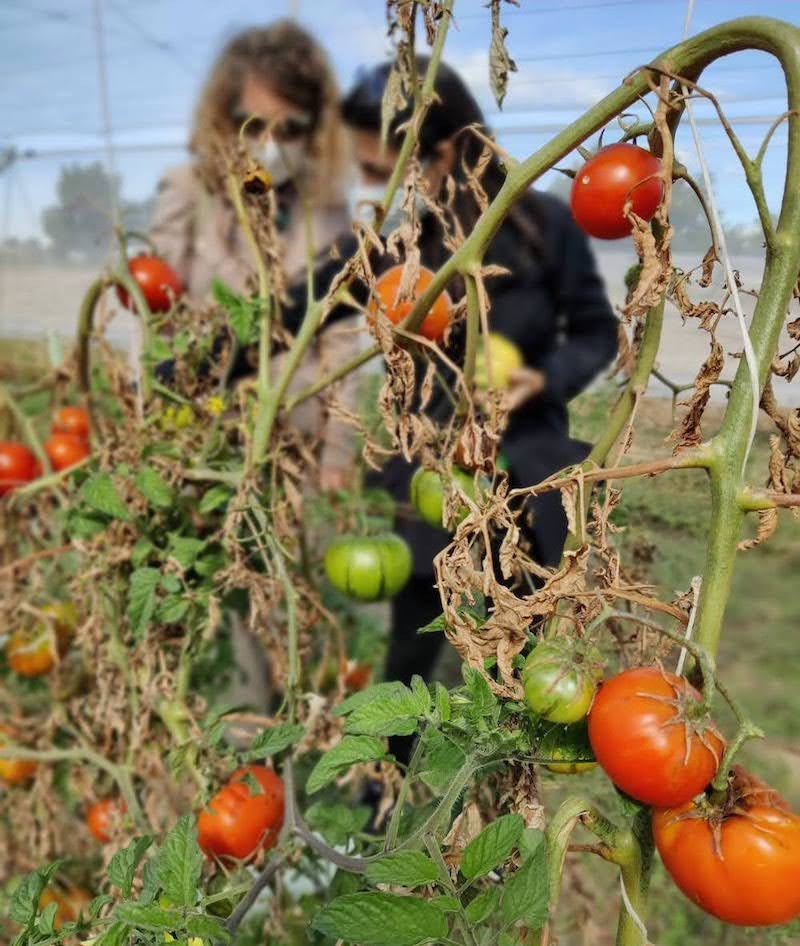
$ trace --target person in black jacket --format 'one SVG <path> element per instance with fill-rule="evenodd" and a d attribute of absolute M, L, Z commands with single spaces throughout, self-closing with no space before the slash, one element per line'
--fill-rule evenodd
<path fill-rule="evenodd" d="M 570 438 L 567 404 L 617 355 L 617 324 L 586 237 L 577 227 L 566 205 L 554 196 L 530 190 L 511 212 L 491 243 L 484 262 L 504 267 L 509 273 L 487 279 L 490 330 L 511 339 L 524 356 L 525 366 L 514 374 L 507 395 L 514 406 L 501 445 L 513 487 L 535 484 L 566 465 L 583 461 L 590 445 Z M 442 63 L 435 83 L 435 99 L 420 129 L 418 156 L 429 195 L 443 198 L 448 175 L 457 186 L 451 212 L 467 235 L 481 212 L 466 183 L 468 170 L 476 167 L 484 145 L 468 126 L 485 128 L 481 111 L 469 90 L 454 70 Z M 432 560 L 449 542 L 449 535 L 418 520 L 398 519 L 397 530 L 410 542 L 415 562 L 412 580 L 392 602 L 392 634 L 384 678 L 408 682 L 413 674 L 430 675 L 444 637 L 440 634 L 416 634 L 442 610 L 434 582 Z M 401 130 L 410 115 L 410 107 L 393 116 L 387 147 L 380 146 L 381 106 L 391 62 L 363 73 L 342 104 L 343 121 L 352 129 L 361 182 L 354 195 L 357 211 L 380 199 L 396 160 Z M 566 520 L 557 490 L 533 500 L 534 517 L 529 537 L 535 560 L 549 566 L 559 563 L 566 536 Z M 435 270 L 449 257 L 440 220 L 421 204 L 421 263 Z M 384 468 L 381 481 L 399 501 L 407 502 L 414 467 L 396 456 Z M 491 201 L 504 181 L 504 172 L 497 156 L 493 156 L 480 181 Z M 426 409 L 436 420 L 445 420 L 452 406 L 442 389 L 435 391 Z M 464 355 L 463 322 L 451 331 L 447 353 L 457 361 Z M 409 743 L 399 740 L 391 747 L 401 759 L 407 755 Z M 384 232 L 397 222 L 397 205 L 389 208 Z M 419 57 L 419 69 L 426 68 L 425 57 Z"/>

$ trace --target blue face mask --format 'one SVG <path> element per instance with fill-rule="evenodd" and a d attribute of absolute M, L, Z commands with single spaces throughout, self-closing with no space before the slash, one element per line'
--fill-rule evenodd
<path fill-rule="evenodd" d="M 375 218 L 375 205 L 381 203 L 385 194 L 386 184 L 369 184 L 360 182 L 348 192 L 348 211 L 352 220 L 358 220 L 371 225 Z M 404 189 L 400 186 L 396 191 L 387 212 L 380 230 L 381 236 L 386 236 L 400 226 L 405 216 L 402 206 L 404 198 Z M 415 206 L 417 215 L 420 219 L 427 213 L 428 209 L 420 194 L 415 194 Z"/>

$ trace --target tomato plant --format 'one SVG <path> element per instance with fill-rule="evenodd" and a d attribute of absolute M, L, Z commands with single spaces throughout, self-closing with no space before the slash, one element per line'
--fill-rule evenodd
<path fill-rule="evenodd" d="M 663 807 L 683 804 L 704 790 L 715 774 L 722 758 L 725 743 L 709 718 L 693 716 L 701 696 L 686 679 L 653 667 L 627 670 L 601 684 L 588 718 L 590 741 L 597 760 L 616 786 L 640 802 Z"/>
<path fill-rule="evenodd" d="M 661 200 L 663 192 L 663 181 L 659 175 L 662 169 L 661 161 L 646 150 L 628 143 L 617 143 L 602 148 L 579 169 L 574 178 L 570 199 L 571 212 L 579 226 L 589 235 L 602 239 L 617 239 L 630 235 L 631 225 L 624 215 L 625 203 L 630 201 L 633 213 L 647 221 L 652 218 Z"/>
<path fill-rule="evenodd" d="M 706 799 L 652 812 L 652 826 L 656 846 L 666 869 L 680 890 L 705 911 L 728 923 L 751 926 L 787 923 L 800 915 L 800 818 L 773 792 L 749 788 L 741 795 L 716 804 Z"/>
<path fill-rule="evenodd" d="M 211 798 L 206 808 L 197 816 L 198 843 L 205 853 L 221 858 L 248 859 L 258 851 L 275 845 L 284 817 L 284 789 L 282 779 L 271 769 L 263 766 L 249 765 L 234 772 L 229 782 Z M 248 783 L 249 778 L 258 782 L 258 790 L 254 793 Z"/>
<path fill-rule="evenodd" d="M 90 455 L 90 448 L 87 442 L 83 439 L 70 434 L 62 433 L 54 433 L 44 442 L 44 449 L 55 471 L 62 471 L 76 464 Z"/>
<path fill-rule="evenodd" d="M 400 298 L 400 289 L 404 270 L 404 266 L 398 265 L 389 269 L 378 278 L 368 309 L 373 317 L 380 311 L 384 311 L 386 315 L 393 324 L 398 324 L 410 313 L 415 301 L 431 284 L 434 274 L 425 267 L 421 267 L 410 298 Z M 441 341 L 450 322 L 452 305 L 450 297 L 444 290 L 435 300 L 420 326 L 419 334 L 432 341 Z"/>
<path fill-rule="evenodd" d="M 98 801 L 89 806 L 86 815 L 86 823 L 89 831 L 100 843 L 108 843 L 111 839 L 114 828 L 118 821 L 119 817 L 127 811 L 127 806 L 123 800 L 115 798 L 106 798 Z"/>
<path fill-rule="evenodd" d="M 597 682 L 602 674 L 602 662 L 599 654 L 593 647 L 586 650 L 573 647 L 568 643 L 557 640 L 546 640 L 536 645 L 526 659 L 522 672 L 522 681 L 527 705 L 532 711 L 548 721 L 564 724 L 575 723 L 585 717 L 594 697 Z"/>
<path fill-rule="evenodd" d="M 36 478 L 40 472 L 40 466 L 34 453 L 22 443 L 11 441 L 1 441 L 0 446 L 0 497 L 17 486 L 22 485 Z"/>
<path fill-rule="evenodd" d="M 370 536 L 351 535 L 339 537 L 329 547 L 325 555 L 325 569 L 328 579 L 334 587 L 348 595 L 363 601 L 374 601 L 393 597 L 403 588 L 410 576 L 412 568 L 412 555 L 408 544 L 399 535 L 389 534 Z"/>
<path fill-rule="evenodd" d="M 444 513 L 445 490 L 442 475 L 436 471 L 420 467 L 415 472 L 410 483 L 410 498 L 413 505 L 424 521 L 437 528 L 445 528 Z M 454 467 L 453 478 L 460 490 L 473 500 L 476 496 L 474 477 L 464 471 Z M 456 523 L 462 521 L 467 515 L 469 511 L 466 506 L 462 506 L 456 518 Z"/>
<path fill-rule="evenodd" d="M 53 417 L 52 432 L 71 435 L 80 439 L 88 440 L 90 430 L 90 423 L 88 411 L 84 408 L 77 406 L 66 406 L 59 409 Z"/>
<path fill-rule="evenodd" d="M 545 761 L 544 765 L 549 771 L 559 774 L 576 774 L 595 769 L 597 765 L 589 740 L 586 722 L 582 721 L 571 725 L 553 725 L 546 729 L 539 743 L 538 756 Z"/>
<path fill-rule="evenodd" d="M 129 271 L 141 290 L 151 312 L 162 313 L 170 310 L 175 300 L 183 294 L 184 290 L 183 284 L 176 272 L 163 260 L 156 256 L 141 253 L 128 261 Z M 122 287 L 118 287 L 117 293 L 121 303 L 125 308 L 131 308 L 128 294 Z"/>

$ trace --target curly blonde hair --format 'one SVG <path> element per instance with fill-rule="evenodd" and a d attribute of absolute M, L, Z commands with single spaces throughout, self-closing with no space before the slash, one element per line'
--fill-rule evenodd
<path fill-rule="evenodd" d="M 313 164 L 312 179 L 308 182 L 314 197 L 320 205 L 337 205 L 343 201 L 349 164 L 348 137 L 339 117 L 337 84 L 327 56 L 313 37 L 291 20 L 280 20 L 266 27 L 251 28 L 233 37 L 224 48 L 212 69 L 198 102 L 189 147 L 197 159 L 201 177 L 214 178 L 203 174 L 204 170 L 212 171 L 218 150 L 215 145 L 221 140 L 232 140 L 239 130 L 234 117 L 244 82 L 249 76 L 261 82 L 277 95 L 310 115 L 312 119 L 310 149 Z"/>

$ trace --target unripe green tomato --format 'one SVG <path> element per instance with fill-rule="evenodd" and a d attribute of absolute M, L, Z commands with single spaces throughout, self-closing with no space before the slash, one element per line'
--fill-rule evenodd
<path fill-rule="evenodd" d="M 389 533 L 375 536 L 344 536 L 335 540 L 328 549 L 325 556 L 325 572 L 332 585 L 347 595 L 362 601 L 375 601 L 393 597 L 402 589 L 410 577 L 412 568 L 412 554 L 407 542 L 397 534 Z"/>
<path fill-rule="evenodd" d="M 543 760 L 551 760 L 543 763 L 549 771 L 560 774 L 576 774 L 591 770 L 597 765 L 589 740 L 587 722 L 583 720 L 573 725 L 554 725 L 548 728 L 540 741 L 537 755 Z"/>
<path fill-rule="evenodd" d="M 600 656 L 595 650 L 583 654 L 559 641 L 543 641 L 537 645 L 527 658 L 522 672 L 522 678 L 526 703 L 531 710 L 548 721 L 567 724 L 577 722 L 585 717 L 591 705 L 602 672 Z"/>
<path fill-rule="evenodd" d="M 436 528 L 445 529 L 443 520 L 445 489 L 441 474 L 434 470 L 427 470 L 420 466 L 415 472 L 410 484 L 410 497 L 412 504 L 425 522 Z M 475 498 L 475 486 L 473 477 L 464 470 L 453 467 L 453 478 L 466 495 L 473 499 Z M 468 515 L 469 509 L 464 505 L 457 515 L 456 525 Z"/>

